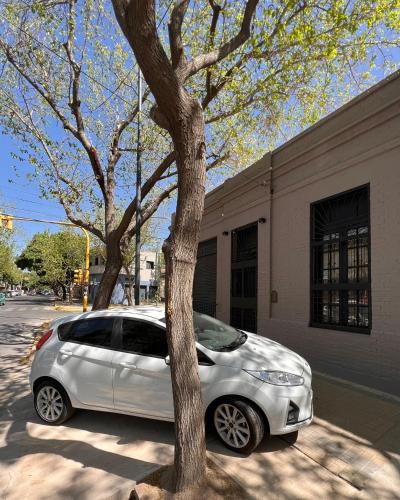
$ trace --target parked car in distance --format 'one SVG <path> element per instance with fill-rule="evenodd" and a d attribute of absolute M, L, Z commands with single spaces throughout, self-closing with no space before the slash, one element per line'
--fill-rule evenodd
<path fill-rule="evenodd" d="M 169 360 L 165 329 L 164 308 L 144 306 L 127 309 L 90 312 L 53 321 L 50 330 L 38 342 L 30 376 L 30 382 L 37 414 L 45 422 L 52 425 L 64 423 L 77 408 L 121 413 L 160 420 L 173 421 L 174 415 Z M 304 359 L 276 342 L 255 334 L 238 330 L 214 318 L 194 312 L 194 324 L 197 341 L 197 350 L 205 417 L 214 429 L 218 437 L 227 447 L 240 453 L 248 454 L 256 448 L 266 434 L 284 434 L 291 433 L 310 423 L 313 416 L 310 367 Z"/>
<path fill-rule="evenodd" d="M 4 306 L 6 302 L 6 297 L 5 293 L 1 292 L 0 293 L 0 306 Z"/>

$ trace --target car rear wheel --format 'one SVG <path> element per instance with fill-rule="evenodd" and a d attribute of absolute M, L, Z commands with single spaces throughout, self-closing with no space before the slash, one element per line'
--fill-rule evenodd
<path fill-rule="evenodd" d="M 36 411 L 41 420 L 50 425 L 58 425 L 64 422 L 70 418 L 74 412 L 74 410 L 68 396 L 63 388 L 58 383 L 47 380 L 42 382 L 35 388 L 34 395 L 34 403 Z"/>
<path fill-rule="evenodd" d="M 230 449 L 242 454 L 250 454 L 260 443 L 263 438 L 265 429 L 262 417 L 257 409 L 245 402 L 240 400 L 230 399 L 219 402 L 215 408 L 213 414 L 213 418 L 214 428 L 220 440 Z"/>

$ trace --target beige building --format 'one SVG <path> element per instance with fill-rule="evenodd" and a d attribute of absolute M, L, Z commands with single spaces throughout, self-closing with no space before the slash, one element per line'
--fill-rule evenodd
<path fill-rule="evenodd" d="M 140 301 L 154 300 L 159 295 L 160 275 L 160 267 L 159 262 L 160 256 L 159 252 L 142 250 L 140 258 Z M 89 298 L 92 303 L 99 284 L 104 271 L 105 265 L 104 258 L 100 255 L 92 255 L 89 270 Z M 129 276 L 125 268 L 122 268 L 115 287 L 111 301 L 114 304 L 122 304 L 127 302 L 126 291 L 129 279 L 134 283 L 135 271 L 135 265 L 131 266 Z"/>
<path fill-rule="evenodd" d="M 304 355 L 315 370 L 395 394 L 400 395 L 400 71 L 392 75 L 263 158 L 207 195 L 201 233 L 194 290 L 194 307 L 241 328 L 272 338 Z"/>

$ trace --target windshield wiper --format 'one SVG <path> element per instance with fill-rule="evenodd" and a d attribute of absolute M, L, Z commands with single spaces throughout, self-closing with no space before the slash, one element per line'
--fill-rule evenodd
<path fill-rule="evenodd" d="M 231 343 L 218 349 L 219 351 L 223 351 L 236 348 L 245 343 L 248 337 L 245 333 L 240 331 L 240 336 Z"/>

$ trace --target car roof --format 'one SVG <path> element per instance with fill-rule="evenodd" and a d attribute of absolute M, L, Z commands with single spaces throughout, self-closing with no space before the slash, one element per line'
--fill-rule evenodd
<path fill-rule="evenodd" d="M 66 322 L 99 317 L 116 316 L 129 316 L 144 319 L 151 319 L 159 321 L 165 318 L 165 310 L 164 306 L 146 305 L 139 306 L 119 307 L 99 310 L 73 315 L 68 315 L 55 320 L 50 324 L 53 328 L 61 324 Z"/>

